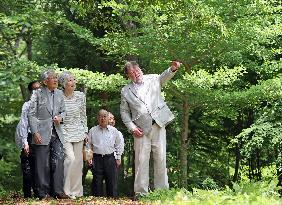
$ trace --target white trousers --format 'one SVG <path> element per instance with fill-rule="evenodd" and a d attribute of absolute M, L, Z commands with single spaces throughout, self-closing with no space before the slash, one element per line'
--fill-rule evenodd
<path fill-rule="evenodd" d="M 154 188 L 156 189 L 165 188 L 169 188 L 167 172 L 166 165 L 166 131 L 164 127 L 162 128 L 155 124 L 153 124 L 151 132 L 147 135 L 142 136 L 144 137 L 138 138 L 134 137 L 135 162 L 135 172 L 134 193 L 141 193 L 145 194 L 148 192 L 149 180 L 149 168 L 150 152 L 153 151 L 154 171 Z"/>
<path fill-rule="evenodd" d="M 82 177 L 83 161 L 83 141 L 79 141 L 81 142 L 66 142 L 64 145 L 65 158 L 64 163 L 64 191 L 66 195 L 79 197 L 83 195 Z"/>

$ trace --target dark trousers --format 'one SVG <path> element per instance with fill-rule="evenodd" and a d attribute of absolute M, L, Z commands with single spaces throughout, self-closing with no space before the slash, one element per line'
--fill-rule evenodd
<path fill-rule="evenodd" d="M 106 193 L 108 197 L 117 197 L 117 168 L 116 161 L 114 155 L 114 154 L 107 155 L 101 156 L 103 155 L 94 154 L 93 157 L 93 168 L 92 166 L 93 172 L 92 191 L 94 196 L 103 196 L 103 181 L 105 178 L 106 188 Z"/>
<path fill-rule="evenodd" d="M 55 130 L 53 130 L 51 139 L 49 145 L 34 145 L 35 157 L 35 186 L 36 192 L 39 198 L 44 198 L 48 194 L 55 196 L 59 194 L 63 193 L 64 168 L 63 164 L 64 160 L 64 156 L 63 145 L 60 141 L 58 136 Z"/>
<path fill-rule="evenodd" d="M 34 191 L 34 155 L 31 143 L 31 134 L 29 133 L 27 138 L 29 146 L 29 155 L 26 155 L 24 151 L 24 149 L 22 149 L 20 157 L 21 161 L 21 166 L 23 177 L 23 189 L 24 197 L 26 198 L 30 198 L 32 195 L 32 188 Z"/>
<path fill-rule="evenodd" d="M 82 184 L 85 185 L 86 175 L 87 177 L 88 170 L 91 170 L 92 172 L 92 166 L 90 165 L 88 165 L 87 161 L 84 161 L 83 163 L 82 178 Z"/>

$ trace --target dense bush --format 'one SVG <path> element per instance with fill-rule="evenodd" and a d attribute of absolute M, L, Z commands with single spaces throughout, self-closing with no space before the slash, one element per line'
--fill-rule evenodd
<path fill-rule="evenodd" d="M 279 198 L 278 187 L 276 186 L 278 181 L 272 180 L 273 181 L 251 182 L 233 183 L 232 189 L 226 186 L 226 188 L 221 190 L 215 189 L 211 190 L 207 189 L 194 189 L 190 192 L 184 189 L 157 190 L 153 192 L 146 196 L 142 197 L 142 201 L 146 202 L 151 201 L 155 204 L 194 204 L 199 204 L 203 205 L 210 204 L 220 204 L 225 205 L 230 204 L 259 204 L 263 205 L 268 204 L 281 204 L 282 202 L 281 198 Z"/>

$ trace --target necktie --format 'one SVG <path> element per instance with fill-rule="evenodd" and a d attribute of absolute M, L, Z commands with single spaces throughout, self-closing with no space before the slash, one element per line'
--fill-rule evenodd
<path fill-rule="evenodd" d="M 52 117 L 55 117 L 53 116 L 54 112 L 54 90 L 50 92 L 51 96 L 51 107 L 52 113 Z"/>

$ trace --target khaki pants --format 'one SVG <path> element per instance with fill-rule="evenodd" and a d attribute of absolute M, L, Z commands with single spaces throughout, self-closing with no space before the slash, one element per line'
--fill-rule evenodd
<path fill-rule="evenodd" d="M 82 177 L 83 161 L 83 156 L 82 152 L 83 148 L 83 141 L 79 141 L 81 142 L 66 142 L 64 145 L 65 158 L 64 163 L 64 191 L 66 195 L 79 197 L 83 195 Z"/>
<path fill-rule="evenodd" d="M 134 138 L 135 162 L 135 172 L 134 193 L 142 193 L 146 194 L 148 192 L 149 180 L 149 166 L 150 152 L 153 151 L 154 171 L 154 189 L 165 188 L 169 188 L 167 173 L 166 164 L 166 131 L 164 127 L 162 128 L 155 123 L 152 127 L 151 133 L 140 138 Z"/>

